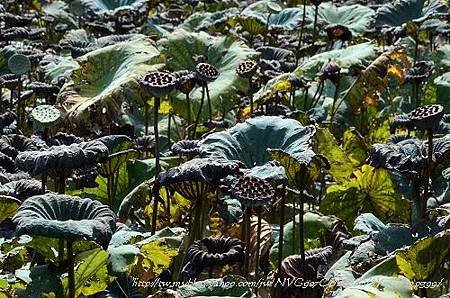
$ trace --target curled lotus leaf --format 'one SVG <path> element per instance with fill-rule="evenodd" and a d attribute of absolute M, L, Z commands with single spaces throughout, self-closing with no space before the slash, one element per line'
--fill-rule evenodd
<path fill-rule="evenodd" d="M 85 142 L 73 144 L 67 146 L 63 145 L 59 146 L 53 146 L 46 150 L 34 151 L 28 151 L 20 153 L 16 158 L 15 162 L 18 168 L 27 171 L 30 175 L 34 176 L 50 172 L 50 171 L 63 172 L 85 167 L 90 166 L 103 160 L 108 154 L 108 148 L 102 143 L 98 141 L 91 141 L 89 142 Z"/>
<path fill-rule="evenodd" d="M 376 168 L 385 168 L 389 170 L 394 170 L 402 173 L 415 174 L 420 174 L 427 166 L 428 146 L 426 142 L 414 138 L 410 138 L 392 144 L 375 144 L 369 155 L 368 162 L 371 165 Z M 445 161 L 448 157 L 450 153 L 450 136 L 433 139 L 433 160 L 434 164 L 439 164 Z"/>
<path fill-rule="evenodd" d="M 23 201 L 32 196 L 42 194 L 42 188 L 41 184 L 38 180 L 32 179 L 20 179 L 22 180 L 12 181 L 4 184 L 0 186 L 0 195 L 4 195 L 13 197 L 21 201 Z"/>
<path fill-rule="evenodd" d="M 209 237 L 194 242 L 188 250 L 186 256 L 186 262 L 183 268 L 183 273 L 190 277 L 195 277 L 205 268 L 216 266 L 232 265 L 233 264 L 242 262 L 244 259 L 244 243 L 238 239 L 227 237 L 213 238 L 215 237 Z"/>
<path fill-rule="evenodd" d="M 16 157 L 20 152 L 37 150 L 38 149 L 35 145 L 33 141 L 25 136 L 16 134 L 12 134 L 10 135 L 5 135 L 0 138 L 0 152 L 4 153 L 12 158 L 16 158 Z"/>
<path fill-rule="evenodd" d="M 172 168 L 158 176 L 158 184 L 169 186 L 175 183 L 190 181 L 198 181 L 210 184 L 215 184 L 219 182 L 219 180 L 229 175 L 237 173 L 242 164 L 237 161 L 232 161 L 224 159 L 197 158 L 186 162 L 179 166 Z"/>
<path fill-rule="evenodd" d="M 251 169 L 257 166 L 264 166 L 274 168 L 274 164 L 270 163 L 271 159 L 277 160 L 280 164 L 286 168 L 290 168 L 290 164 L 296 164 L 298 169 L 303 165 L 307 166 L 317 157 L 312 148 L 312 143 L 316 130 L 314 126 L 302 126 L 298 121 L 291 119 L 285 119 L 275 116 L 260 116 L 248 120 L 224 131 L 211 134 L 204 139 L 200 141 L 201 157 L 205 157 L 220 160 L 240 161 L 247 169 Z M 271 177 L 260 177 L 262 178 L 271 179 Z"/>
<path fill-rule="evenodd" d="M 86 198 L 73 197 L 73 196 L 49 193 L 42 195 L 34 196 L 29 198 L 23 202 L 13 220 L 16 225 L 16 233 L 20 235 L 24 234 L 48 237 L 75 241 L 76 240 L 85 239 L 93 241 L 105 247 L 107 246 L 116 228 L 116 215 L 106 206 L 97 201 Z"/>

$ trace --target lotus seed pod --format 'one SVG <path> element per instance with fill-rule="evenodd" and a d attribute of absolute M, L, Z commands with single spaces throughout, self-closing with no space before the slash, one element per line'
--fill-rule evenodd
<path fill-rule="evenodd" d="M 175 76 L 169 73 L 165 72 L 158 71 L 154 71 L 147 74 L 139 78 L 139 83 L 150 93 L 155 97 L 160 98 L 168 93 L 174 89 L 177 82 L 177 80 Z"/>
<path fill-rule="evenodd" d="M 265 205 L 271 201 L 275 195 L 275 191 L 271 184 L 260 178 L 249 176 L 242 176 L 234 181 L 230 188 L 232 195 L 236 197 L 244 206 L 251 207 L 257 207 Z"/>
<path fill-rule="evenodd" d="M 433 129 L 438 126 L 442 118 L 444 113 L 444 109 L 442 105 L 436 104 L 429 105 L 417 108 L 410 112 L 408 116 L 415 126 L 420 129 Z"/>
<path fill-rule="evenodd" d="M 51 105 L 41 105 L 36 107 L 32 110 L 31 115 L 34 121 L 41 125 L 45 127 L 50 127 L 58 123 L 61 117 L 61 112 L 55 107 Z"/>
<path fill-rule="evenodd" d="M 196 67 L 196 72 L 199 79 L 200 80 L 204 82 L 208 82 L 216 80 L 220 74 L 217 68 L 210 64 L 206 63 L 198 63 Z"/>
<path fill-rule="evenodd" d="M 258 64 L 256 61 L 250 60 L 245 60 L 240 62 L 236 69 L 236 73 L 240 76 L 246 78 L 250 78 L 255 74 L 257 70 Z"/>

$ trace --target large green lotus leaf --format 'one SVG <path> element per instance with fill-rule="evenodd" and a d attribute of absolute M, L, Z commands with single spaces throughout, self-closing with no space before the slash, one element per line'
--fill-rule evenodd
<path fill-rule="evenodd" d="M 376 13 L 374 25 L 378 27 L 383 25 L 394 26 L 399 26 L 410 21 L 415 21 L 419 22 L 423 21 L 437 12 L 445 12 L 446 9 L 442 1 L 438 0 L 427 1 L 425 0 L 398 0 L 393 3 L 387 3 L 378 9 Z M 430 3 L 426 5 L 428 1 Z"/>
<path fill-rule="evenodd" d="M 449 103 L 450 99 L 450 72 L 447 72 L 434 79 L 434 85 L 435 83 L 437 89 L 436 91 L 436 95 L 437 103 L 441 104 L 445 107 L 445 111 L 448 112 L 450 111 L 450 107 Z"/>
<path fill-rule="evenodd" d="M 45 56 L 41 61 L 41 68 L 45 75 L 48 81 L 53 84 L 57 84 L 59 78 L 69 78 L 73 70 L 79 68 L 79 63 L 70 56 L 66 56 L 50 55 L 50 54 Z"/>
<path fill-rule="evenodd" d="M 228 9 L 220 11 L 212 12 L 203 11 L 201 12 L 196 12 L 189 16 L 179 27 L 187 31 L 198 32 L 202 30 L 207 31 L 215 31 L 216 27 L 221 27 L 225 23 L 232 24 L 234 23 L 233 19 L 238 15 L 238 9 L 234 7 Z"/>
<path fill-rule="evenodd" d="M 218 78 L 213 82 L 208 83 L 209 91 L 213 107 L 213 113 L 215 114 L 222 110 L 222 103 L 226 109 L 231 108 L 234 103 L 233 99 L 237 91 L 247 92 L 248 86 L 248 81 L 239 77 L 236 73 L 236 68 L 241 61 L 257 56 L 258 53 L 241 42 L 228 37 L 218 37 L 209 35 L 204 32 L 194 33 L 188 32 L 182 29 L 177 29 L 158 42 L 163 47 L 162 52 L 168 59 L 167 66 L 172 70 L 190 70 L 195 71 L 195 63 L 193 59 L 193 55 L 202 55 L 206 57 L 207 62 L 213 65 L 219 70 L 220 74 Z M 184 117 L 188 117 L 186 111 L 187 106 L 184 94 L 175 98 L 174 107 L 176 113 Z M 201 87 L 196 86 L 190 95 L 193 102 L 193 110 L 198 111 L 201 95 Z M 204 104 L 203 111 L 204 116 L 208 115 L 208 110 Z"/>
<path fill-rule="evenodd" d="M 14 55 L 16 52 L 14 48 L 9 46 L 4 46 L 0 51 L 0 75 L 7 73 L 10 73 L 8 65 L 8 61 L 10 57 Z"/>
<path fill-rule="evenodd" d="M 116 275 L 123 273 L 129 272 L 131 268 L 137 261 L 137 257 L 140 253 L 139 249 L 133 245 L 123 245 L 118 247 L 109 247 L 108 250 L 109 255 L 108 260 L 109 272 Z"/>
<path fill-rule="evenodd" d="M 384 223 L 371 213 L 363 213 L 360 215 L 355 219 L 354 228 L 355 231 L 359 231 L 365 234 L 371 234 L 380 232 L 386 229 L 386 225 Z"/>
<path fill-rule="evenodd" d="M 434 58 L 435 63 L 442 66 L 443 67 L 450 68 L 450 45 L 448 44 L 446 44 L 436 49 L 436 52 Z"/>
<path fill-rule="evenodd" d="M 303 10 L 299 8 L 283 8 L 280 12 L 276 13 L 271 13 L 269 18 L 269 12 L 267 7 L 268 2 L 275 2 L 271 1 L 263 0 L 249 5 L 241 12 L 241 16 L 246 17 L 250 17 L 258 19 L 262 23 L 268 24 L 267 23 L 268 20 L 269 29 L 274 28 L 285 30 L 292 30 L 296 28 L 301 22 L 302 18 Z"/>
<path fill-rule="evenodd" d="M 253 297 L 251 288 L 247 285 L 239 286 L 240 283 L 246 282 L 245 277 L 239 276 L 227 275 L 222 278 L 212 279 L 208 279 L 201 281 L 197 281 L 192 284 L 182 285 L 177 289 L 177 293 L 181 298 L 198 297 L 211 297 L 215 298 L 222 297 L 228 297 L 232 298 L 235 297 L 246 298 Z"/>
<path fill-rule="evenodd" d="M 106 251 L 100 248 L 97 248 L 81 253 L 75 256 L 75 263 L 79 264 L 75 270 L 75 296 L 77 297 L 81 295 L 88 296 L 98 293 L 106 289 L 112 278 L 108 274 L 107 264 L 108 254 Z M 61 280 L 66 295 L 68 295 L 68 278 L 66 274 Z"/>
<path fill-rule="evenodd" d="M 337 24 L 347 26 L 354 36 L 355 36 L 364 34 L 370 27 L 371 20 L 375 12 L 369 7 L 357 4 L 355 5 L 346 5 L 338 7 L 332 3 L 326 2 L 320 4 L 317 17 L 319 26 L 331 24 Z M 308 6 L 306 16 L 309 22 L 309 28 L 313 29 L 314 13 L 315 8 L 312 6 Z"/>
<path fill-rule="evenodd" d="M 448 256 L 450 252 L 450 231 L 448 230 L 438 234 L 433 237 L 427 237 L 418 241 L 405 250 L 396 251 L 396 261 L 398 266 L 403 274 L 410 279 L 414 280 L 425 281 L 429 280 L 429 279 L 442 263 Z"/>
<path fill-rule="evenodd" d="M 375 169 L 368 165 L 363 165 L 361 169 L 354 171 L 352 178 L 343 183 L 329 186 L 325 197 L 321 202 L 320 209 L 323 213 L 335 215 L 344 220 L 348 228 L 352 226 L 357 216 L 363 213 L 371 212 L 383 220 L 399 222 L 406 222 L 410 217 L 410 205 L 409 201 L 399 196 L 396 192 L 388 171 L 384 169 Z"/>
<path fill-rule="evenodd" d="M 60 195 L 52 193 L 41 195 L 33 196 L 23 202 L 13 220 L 16 224 L 16 233 L 21 234 L 38 235 L 69 240 L 86 239 L 94 241 L 102 245 L 107 245 L 116 227 L 115 220 L 115 214 L 106 206 L 97 201 L 64 195 Z"/>
<path fill-rule="evenodd" d="M 299 65 L 294 72 L 294 75 L 304 77 L 308 79 L 314 79 L 324 66 L 331 60 L 335 61 L 340 67 L 345 68 L 367 64 L 367 62 L 376 56 L 375 46 L 372 43 L 368 42 L 350 46 L 342 49 L 332 50 L 326 52 L 320 53 L 299 62 Z M 261 101 L 273 97 L 278 92 L 290 92 L 291 88 L 290 78 L 293 75 L 289 73 L 284 73 L 272 79 L 266 84 L 254 95 L 254 101 Z"/>
<path fill-rule="evenodd" d="M 77 28 L 78 26 L 78 22 L 75 15 L 74 14 L 70 7 L 66 2 L 62 1 L 54 1 L 51 3 L 47 4 L 42 7 L 42 12 L 48 15 L 53 17 L 57 23 L 61 23 L 66 24 L 71 28 Z"/>
<path fill-rule="evenodd" d="M 251 169 L 257 166 L 263 166 L 270 167 L 275 175 L 279 178 L 279 171 L 276 171 L 276 165 L 268 162 L 272 159 L 277 160 L 288 172 L 288 176 L 295 176 L 302 166 L 308 166 L 314 159 L 316 155 L 312 149 L 312 139 L 316 131 L 314 126 L 302 126 L 298 121 L 291 119 L 285 119 L 275 116 L 261 116 L 250 119 L 227 130 L 209 135 L 199 143 L 201 152 L 201 157 L 206 157 L 221 160 L 241 161 L 246 169 Z M 268 173 L 260 168 L 259 170 L 254 172 L 256 174 L 260 171 Z M 271 178 L 264 174 L 264 178 Z"/>
<path fill-rule="evenodd" d="M 89 115 L 88 109 L 94 106 L 98 108 L 106 108 L 108 115 L 113 119 L 122 114 L 121 105 L 125 98 L 129 105 L 140 106 L 147 99 L 137 80 L 138 77 L 150 71 L 156 70 L 163 67 L 164 59 L 159 52 L 151 43 L 150 39 L 139 39 L 126 42 L 124 42 L 102 48 L 91 52 L 77 59 L 80 66 L 76 69 L 72 71 L 71 80 L 63 86 L 58 96 L 57 102 L 67 113 L 69 118 L 80 121 L 88 119 Z"/>
<path fill-rule="evenodd" d="M 17 199 L 13 197 L 2 195 L 0 195 L 0 223 L 4 221 L 4 220 L 13 216 L 14 216 L 18 209 L 21 202 Z"/>
<path fill-rule="evenodd" d="M 413 293 L 413 286 L 409 280 L 403 276 L 390 276 L 378 275 L 370 278 L 355 280 L 352 286 L 346 288 L 342 291 L 331 297 L 340 298 L 356 297 L 361 298 L 384 297 L 411 298 L 415 297 Z"/>
<path fill-rule="evenodd" d="M 304 225 L 305 249 L 309 249 L 321 247 L 321 240 L 330 228 L 338 219 L 332 216 L 326 216 L 319 213 L 306 212 L 303 217 Z M 300 254 L 300 244 L 297 240 L 292 247 L 292 245 L 294 234 L 294 225 L 293 220 L 284 225 L 283 240 L 283 258 L 293 254 Z M 271 262 L 276 266 L 278 261 L 279 243 L 277 240 L 271 248 L 269 253 Z M 300 233 L 299 224 L 300 218 L 298 214 L 295 218 L 295 239 L 300 239 Z"/>
<path fill-rule="evenodd" d="M 148 4 L 149 0 L 76 0 L 73 2 L 78 2 L 86 8 L 84 9 L 89 9 L 96 13 L 100 15 L 113 13 L 118 10 L 130 9 L 139 10 L 145 8 Z"/>

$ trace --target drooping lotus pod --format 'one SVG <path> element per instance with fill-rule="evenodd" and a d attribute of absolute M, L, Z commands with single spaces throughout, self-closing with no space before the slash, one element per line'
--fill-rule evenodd
<path fill-rule="evenodd" d="M 240 201 L 243 206 L 253 207 L 257 207 L 265 205 L 271 201 L 275 196 L 275 191 L 271 184 L 260 178 L 249 176 L 242 176 L 234 181 L 230 188 L 232 195 Z"/>
<path fill-rule="evenodd" d="M 13 220 L 16 225 L 16 233 L 19 235 L 25 234 L 32 235 L 37 235 L 72 241 L 83 239 L 91 240 L 105 247 L 108 245 L 110 239 L 116 228 L 115 215 L 107 206 L 97 201 L 86 198 L 82 198 L 66 195 L 60 195 L 52 193 L 35 196 L 29 198 L 23 202 Z"/>
<path fill-rule="evenodd" d="M 108 148 L 100 141 L 96 140 L 92 141 L 72 144 L 68 146 L 63 145 L 59 146 L 53 146 L 46 150 L 21 152 L 16 158 L 15 162 L 18 168 L 22 169 L 34 176 L 46 173 L 57 176 L 67 176 L 74 170 L 95 164 L 106 158 L 108 153 Z"/>
<path fill-rule="evenodd" d="M 238 239 L 227 237 L 213 238 L 215 237 L 208 237 L 194 242 L 189 248 L 186 254 L 186 262 L 184 265 L 182 272 L 188 277 L 196 277 L 204 268 L 208 268 L 216 266 L 232 265 L 234 264 L 243 262 L 244 256 L 244 243 Z"/>
<path fill-rule="evenodd" d="M 195 155 L 199 154 L 200 150 L 197 140 L 180 140 L 172 145 L 171 150 L 174 154 L 187 155 Z"/>
<path fill-rule="evenodd" d="M 410 112 L 408 116 L 413 124 L 420 129 L 433 129 L 437 127 L 442 118 L 444 114 L 444 107 L 438 104 L 427 105 L 428 106 L 419 107 Z"/>

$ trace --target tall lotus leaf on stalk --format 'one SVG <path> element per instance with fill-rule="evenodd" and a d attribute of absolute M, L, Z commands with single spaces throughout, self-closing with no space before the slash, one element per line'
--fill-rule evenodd
<path fill-rule="evenodd" d="M 298 121 L 274 116 L 260 116 L 248 120 L 224 131 L 211 134 L 199 142 L 201 152 L 200 157 L 220 161 L 225 160 L 243 163 L 241 171 L 252 176 L 283 185 L 281 192 L 281 202 L 280 231 L 283 231 L 286 188 L 288 183 L 298 188 L 302 199 L 309 196 L 303 192 L 313 184 L 314 180 L 319 176 L 319 168 L 329 168 L 328 162 L 323 156 L 316 154 L 313 150 L 312 143 L 316 130 L 314 126 L 302 126 Z M 303 214 L 303 201 L 299 212 Z M 302 220 L 299 227 L 303 230 Z M 301 245 L 303 240 L 301 236 Z"/>
<path fill-rule="evenodd" d="M 165 72 L 155 71 L 156 72 L 151 72 L 139 78 L 139 82 L 146 91 L 153 96 L 154 100 L 154 106 L 153 125 L 155 141 L 155 177 L 157 177 L 161 171 L 160 163 L 159 140 L 158 122 L 159 116 L 158 112 L 159 110 L 161 97 L 166 95 L 172 91 L 175 88 L 177 81 L 176 77 L 170 73 Z M 152 223 L 152 234 L 156 233 L 157 207 L 158 207 L 159 191 L 157 186 L 155 191 L 154 189 L 154 203 Z"/>
<path fill-rule="evenodd" d="M 440 138 L 433 138 L 433 133 L 438 125 L 443 115 L 443 107 L 439 105 L 429 105 L 412 110 L 408 115 L 410 122 L 418 129 L 427 131 L 428 139 L 426 142 L 415 138 L 401 139 L 398 142 L 389 144 L 375 144 L 369 155 L 368 163 L 377 168 L 384 168 L 402 173 L 408 177 L 412 182 L 413 186 L 413 207 L 415 207 L 415 214 L 413 214 L 413 220 L 425 218 L 426 214 L 426 201 L 429 196 L 429 191 L 430 179 L 437 166 L 445 165 L 450 153 L 450 138 L 446 135 Z"/>
<path fill-rule="evenodd" d="M 55 179 L 56 191 L 60 193 L 65 193 L 65 180 L 71 174 L 73 170 L 87 167 L 95 165 L 105 159 L 108 154 L 108 149 L 102 142 L 94 141 L 75 143 L 68 146 L 63 145 L 59 146 L 55 146 L 45 149 L 37 151 L 25 151 L 18 154 L 15 160 L 16 166 L 20 169 L 24 170 L 33 176 L 42 175 L 42 186 L 44 192 L 45 190 L 45 177 L 49 176 Z"/>
<path fill-rule="evenodd" d="M 258 280 L 259 274 L 260 251 L 261 239 L 262 207 L 270 203 L 275 197 L 275 190 L 270 183 L 260 178 L 244 175 L 233 182 L 229 189 L 233 197 L 237 198 L 245 209 L 244 220 L 242 226 L 242 238 L 245 239 L 246 250 L 244 266 L 244 273 L 247 278 L 249 274 L 250 252 L 250 238 L 251 236 L 250 225 L 252 214 L 255 210 L 258 218 L 257 225 L 257 238 L 256 247 L 255 270 L 256 280 Z"/>
<path fill-rule="evenodd" d="M 109 206 L 114 209 L 115 198 L 117 191 L 119 180 L 120 168 L 126 161 L 136 156 L 137 151 L 133 148 L 134 144 L 128 136 L 122 135 L 108 135 L 95 140 L 102 143 L 108 148 L 108 157 L 102 161 L 102 164 L 98 171 L 101 176 L 107 178 L 107 194 Z"/>
<path fill-rule="evenodd" d="M 78 240 L 86 239 L 97 243 L 106 248 L 116 228 L 116 215 L 106 206 L 97 201 L 86 198 L 82 198 L 58 194 L 50 193 L 31 197 L 23 202 L 13 220 L 16 225 L 16 233 L 19 235 L 27 234 L 33 236 L 44 236 L 59 239 L 58 259 L 59 265 L 62 269 L 66 249 L 67 258 L 68 280 L 68 297 L 73 298 L 80 295 L 76 293 L 75 284 L 73 244 Z"/>
<path fill-rule="evenodd" d="M 239 161 L 231 161 L 223 159 L 195 158 L 176 167 L 171 168 L 165 172 L 159 174 L 154 184 L 171 188 L 180 194 L 191 202 L 191 229 L 188 243 L 192 244 L 194 240 L 198 240 L 202 238 L 205 222 L 210 206 L 210 202 L 208 197 L 208 193 L 213 192 L 217 187 L 221 179 L 237 173 L 242 165 Z M 153 209 L 153 215 L 157 210 Z"/>
<path fill-rule="evenodd" d="M 31 68 L 31 63 L 28 57 L 24 55 L 20 54 L 15 54 L 9 58 L 8 62 L 8 66 L 11 72 L 16 75 L 18 79 L 17 96 L 17 112 L 16 112 L 18 121 L 18 125 L 20 128 L 22 124 L 22 120 L 24 117 L 23 113 L 23 108 L 21 105 L 21 86 L 22 88 L 21 76 L 27 73 Z"/>

